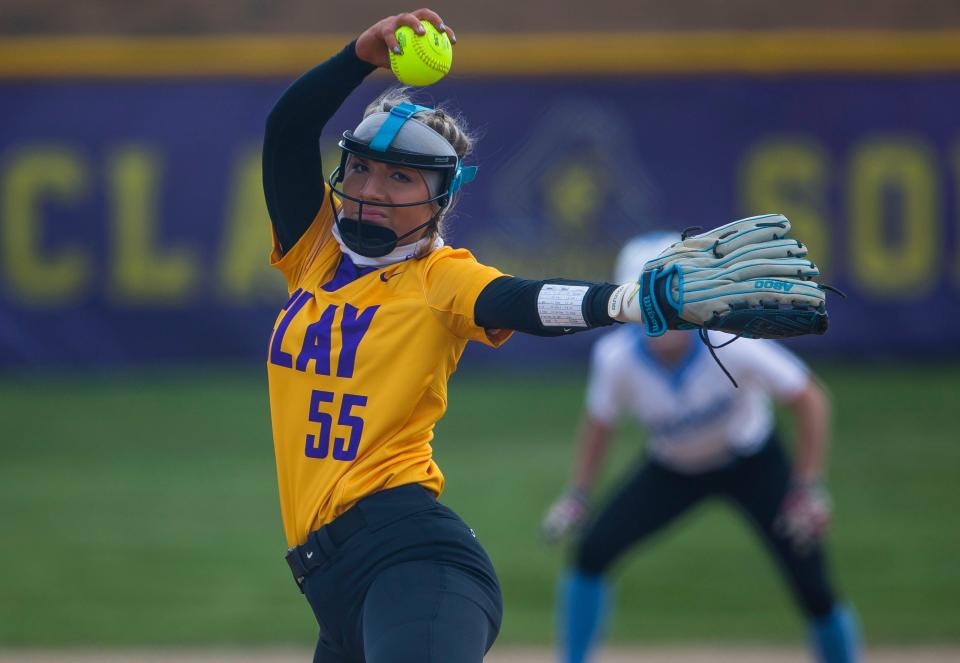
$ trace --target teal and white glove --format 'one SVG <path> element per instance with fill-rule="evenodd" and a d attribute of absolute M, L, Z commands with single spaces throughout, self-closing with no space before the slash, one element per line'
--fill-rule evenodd
<path fill-rule="evenodd" d="M 815 264 L 806 258 L 807 250 L 800 241 L 787 237 L 791 223 L 779 213 L 739 220 L 699 235 L 685 237 L 646 264 L 638 282 L 621 285 L 609 299 L 608 312 L 612 318 L 625 322 L 643 322 L 647 335 L 659 336 L 669 329 L 715 329 L 746 337 L 761 338 L 779 338 L 807 334 L 821 334 L 826 331 L 828 320 L 825 305 L 825 287 L 812 280 L 820 274 Z"/>

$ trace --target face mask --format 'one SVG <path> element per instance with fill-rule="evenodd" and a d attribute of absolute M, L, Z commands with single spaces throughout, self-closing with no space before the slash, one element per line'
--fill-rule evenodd
<path fill-rule="evenodd" d="M 336 224 L 343 245 L 356 254 L 370 258 L 380 258 L 396 252 L 398 243 L 432 225 L 435 229 L 439 218 L 461 186 L 473 180 L 477 171 L 476 167 L 463 167 L 455 150 L 447 139 L 425 124 L 411 117 L 415 114 L 433 109 L 402 102 L 388 112 L 374 113 L 363 120 L 354 133 L 345 131 L 339 144 L 342 150 L 341 163 L 331 174 L 329 180 L 332 208 L 334 194 L 359 204 L 358 219 L 336 216 Z M 410 203 L 372 203 L 349 195 L 336 185 L 343 182 L 349 155 L 406 166 L 418 170 L 427 186 L 429 196 L 426 200 Z M 430 219 L 399 237 L 389 228 L 362 221 L 363 204 L 386 207 L 402 207 L 434 203 L 436 211 Z"/>
<path fill-rule="evenodd" d="M 359 254 L 348 247 L 344 241 L 339 231 L 338 224 L 334 224 L 331 232 L 342 252 L 350 258 L 355 265 L 362 267 L 382 267 L 404 261 L 440 248 L 444 246 L 444 240 L 438 236 L 423 238 L 413 243 L 399 246 L 391 252 L 381 257 L 370 257 Z"/>
<path fill-rule="evenodd" d="M 336 214 L 335 220 L 340 237 L 344 245 L 352 251 L 361 256 L 376 258 L 382 257 L 392 253 L 397 249 L 398 242 L 419 232 L 430 225 L 435 224 L 440 214 L 439 210 L 438 212 L 422 224 L 399 237 L 391 228 Z M 333 189 L 330 193 L 331 208 L 336 209 L 333 197 Z M 362 217 L 363 205 L 368 203 L 360 202 L 358 213 Z"/>

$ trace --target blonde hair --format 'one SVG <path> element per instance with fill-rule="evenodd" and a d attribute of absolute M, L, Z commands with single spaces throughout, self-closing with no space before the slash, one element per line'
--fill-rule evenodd
<path fill-rule="evenodd" d="M 454 149 L 461 161 L 471 153 L 477 139 L 475 135 L 469 131 L 461 114 L 453 113 L 439 105 L 430 112 L 425 111 L 417 113 L 414 117 L 428 126 L 447 140 Z M 367 106 L 364 112 L 364 118 L 379 112 L 388 112 L 394 107 L 403 103 L 415 104 L 408 87 L 402 86 L 388 89 Z M 443 236 L 443 223 L 454 207 L 457 198 L 455 195 L 438 219 L 435 234 Z"/>

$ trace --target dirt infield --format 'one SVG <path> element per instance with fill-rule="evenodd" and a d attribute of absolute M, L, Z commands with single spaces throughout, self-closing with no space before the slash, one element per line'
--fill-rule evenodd
<path fill-rule="evenodd" d="M 312 652 L 305 650 L 166 650 L 153 651 L 99 652 L 6 650 L 0 652 L 0 663 L 303 663 L 312 659 Z M 809 659 L 802 650 L 796 649 L 751 647 L 735 648 L 727 646 L 693 648 L 661 648 L 607 649 L 594 663 L 809 663 Z M 871 663 L 954 663 L 960 660 L 960 647 L 926 647 L 922 648 L 888 648 L 868 650 L 865 660 Z M 497 648 L 485 659 L 487 663 L 554 663 L 555 659 L 549 650 L 541 648 L 505 648 Z"/>

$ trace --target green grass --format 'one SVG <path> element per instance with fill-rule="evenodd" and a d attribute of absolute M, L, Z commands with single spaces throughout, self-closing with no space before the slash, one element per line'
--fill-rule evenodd
<path fill-rule="evenodd" d="M 0 645 L 97 645 L 309 643 L 316 631 L 312 615 L 291 581 L 284 561 L 265 385 L 263 375 L 222 370 L 182 374 L 0 378 L 0 514 Z M 835 396 L 836 427 L 830 479 L 836 505 L 836 526 L 829 545 L 838 586 L 859 608 L 868 640 L 875 643 L 959 642 L 960 634 L 960 534 L 957 517 L 960 447 L 957 443 L 960 367 L 845 367 L 822 371 Z M 540 515 L 565 482 L 582 399 L 583 375 L 468 374 L 453 378 L 449 413 L 438 429 L 435 454 L 448 480 L 445 498 L 477 531 L 500 573 L 507 608 L 501 641 L 535 643 L 550 640 L 553 589 L 565 552 L 539 543 Z M 628 557 L 616 571 L 617 607 L 611 635 L 621 641 L 800 641 L 804 630 L 771 563 L 738 518 L 720 504 L 707 504 Z M 639 434 L 628 426 L 620 435 L 605 481 L 609 489 L 640 455 Z"/>

